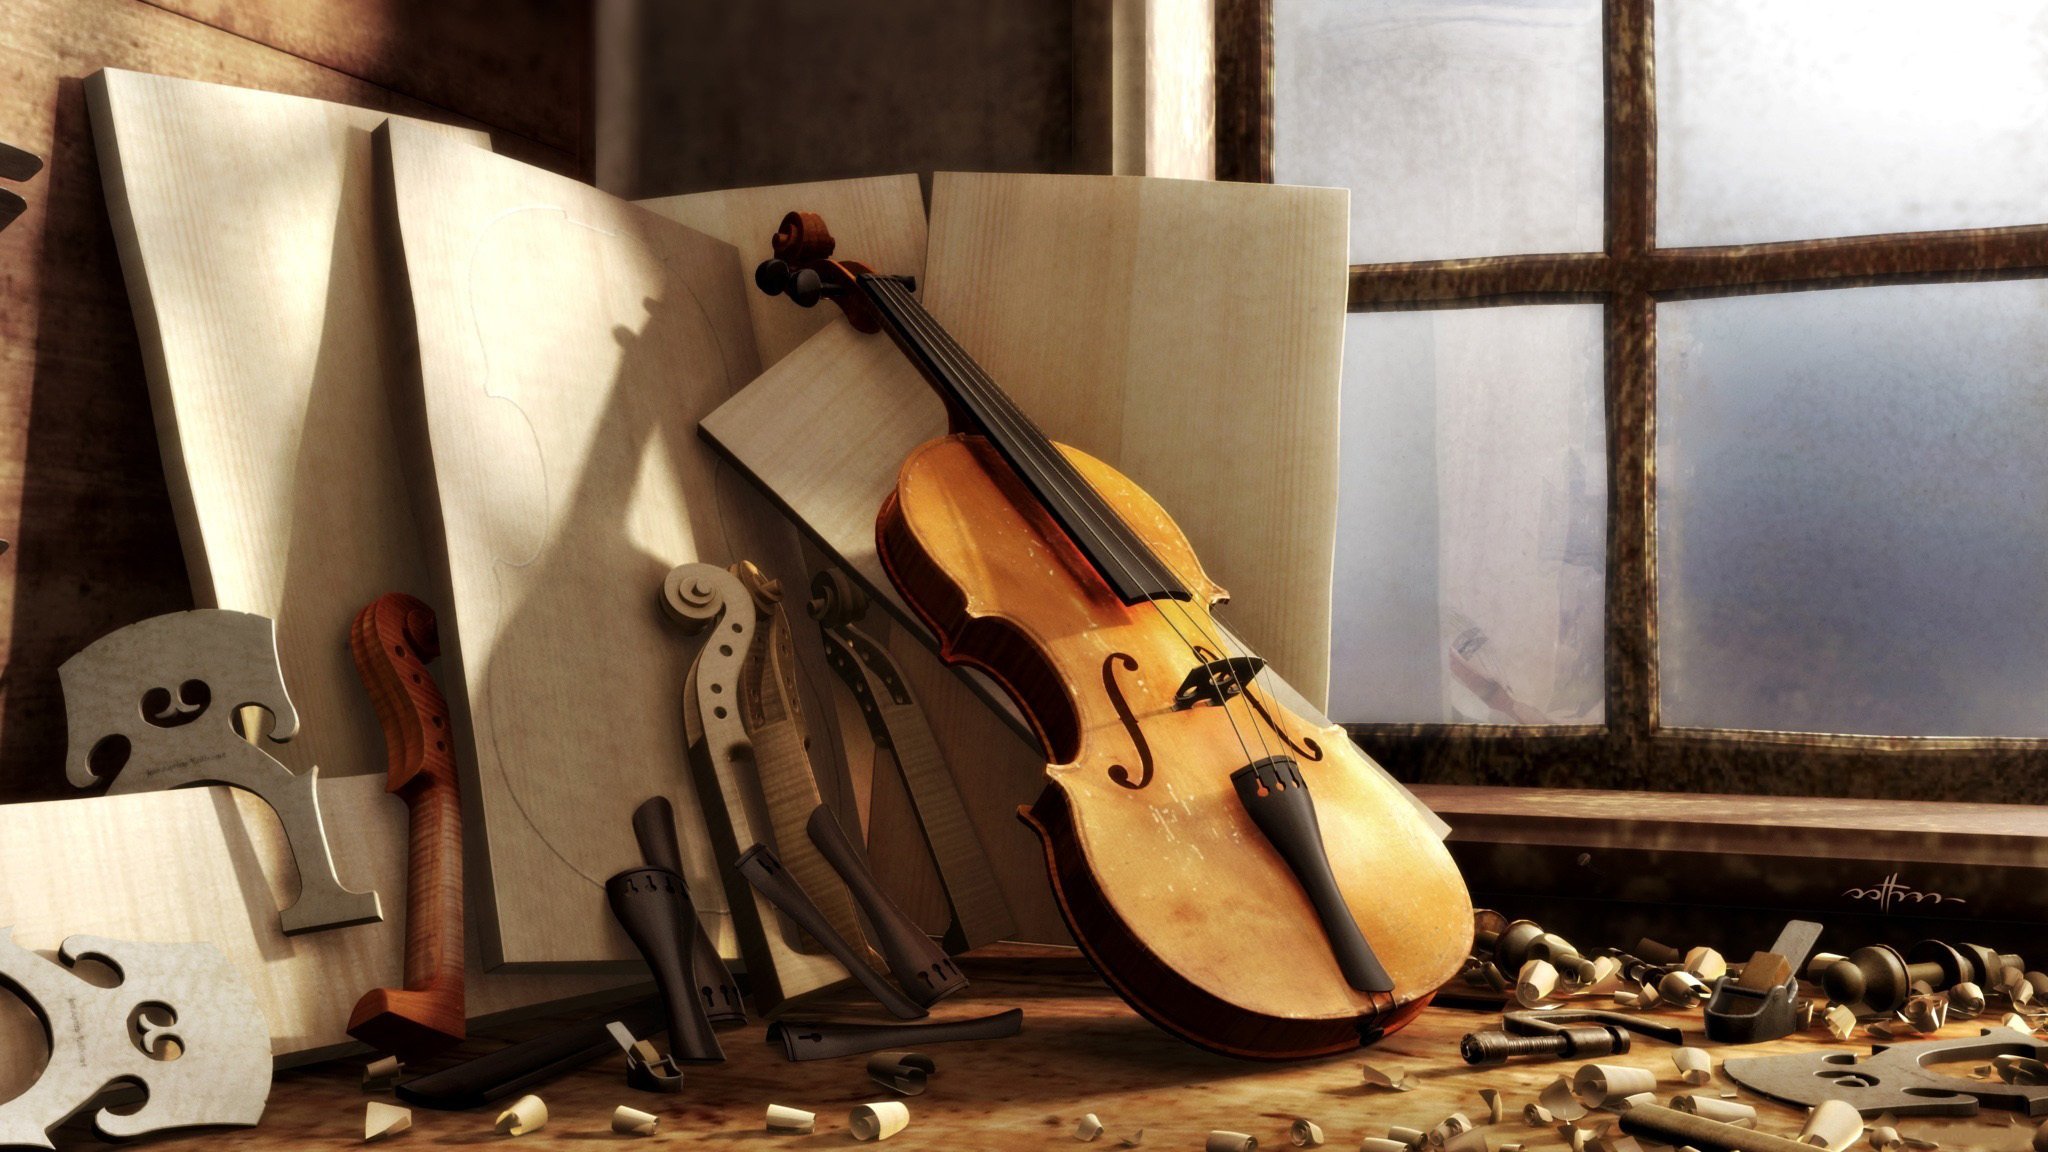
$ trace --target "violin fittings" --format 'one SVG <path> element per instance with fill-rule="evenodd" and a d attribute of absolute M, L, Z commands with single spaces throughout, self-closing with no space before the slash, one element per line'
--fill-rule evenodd
<path fill-rule="evenodd" d="M 690 968 L 697 995 L 714 1029 L 744 1024 L 747 1018 L 740 989 L 700 921 L 693 916 L 690 926 Z M 683 870 L 673 810 L 668 798 L 657 795 L 641 804 L 632 815 L 632 826 L 645 864 L 683 875 Z"/>
<path fill-rule="evenodd" d="M 1264 758 L 1232 773 L 1231 779 L 1239 798 L 1257 826 L 1285 862 L 1313 906 L 1346 982 L 1359 992 L 1391 993 L 1395 986 L 1358 927 L 1330 869 L 1309 791 L 1294 760 L 1283 755 Z"/>
<path fill-rule="evenodd" d="M 681 875 L 665 868 L 645 867 L 622 872 L 607 880 L 606 891 L 611 910 L 648 963 L 666 1010 L 672 1057 L 681 1063 L 722 1063 L 724 1056 L 692 977 L 687 958 L 686 926 L 698 920 Z"/>
<path fill-rule="evenodd" d="M 905 1020 L 923 1018 L 927 1012 L 875 972 L 834 928 L 792 875 L 788 873 L 775 853 L 766 844 L 756 844 L 743 853 L 735 865 L 736 870 L 777 909 L 826 948 L 891 1014 Z"/>
<path fill-rule="evenodd" d="M 809 838 L 844 881 L 874 931 L 877 944 L 895 980 L 914 1001 L 926 1007 L 966 987 L 968 982 L 955 963 L 884 893 L 828 806 L 820 804 L 813 812 L 806 826 Z"/>

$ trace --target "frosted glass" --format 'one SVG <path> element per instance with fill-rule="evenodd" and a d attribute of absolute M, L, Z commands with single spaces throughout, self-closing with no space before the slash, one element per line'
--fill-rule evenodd
<path fill-rule="evenodd" d="M 1658 317 L 1658 555 L 1662 715 L 1665 725 L 1928 736 L 2048 736 L 2048 323 L 2048 283 L 2021 281 L 1813 292 L 1664 304 Z"/>
<path fill-rule="evenodd" d="M 1666 246 L 1720 244 L 2048 222 L 2048 4 L 2026 0 L 1684 0 L 1656 5 L 1659 243 Z"/>
<path fill-rule="evenodd" d="M 1275 173 L 1279 182 L 1351 188 L 1351 261 L 1361 263 L 1600 249 L 1602 245 L 1603 114 L 1600 0 L 1284 0 L 1274 5 Z"/>
<path fill-rule="evenodd" d="M 1342 404 L 1330 715 L 1340 722 L 1600 723 L 1604 715 L 1604 576 L 1606 473 L 1602 393 L 1602 312 L 1597 306 L 1559 305 L 1351 315 L 1348 320 Z"/>

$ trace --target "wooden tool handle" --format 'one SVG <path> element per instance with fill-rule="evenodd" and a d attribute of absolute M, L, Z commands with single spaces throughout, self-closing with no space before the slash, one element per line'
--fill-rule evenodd
<path fill-rule="evenodd" d="M 955 964 L 882 890 L 827 804 L 815 807 L 806 827 L 809 838 L 841 878 L 865 914 L 893 977 L 909 996 L 924 1007 L 966 987 L 968 981 Z"/>
<path fill-rule="evenodd" d="M 376 988 L 363 995 L 350 1016 L 348 1034 L 409 1061 L 450 1046 L 465 1037 L 462 842 L 460 800 L 446 700 L 425 665 L 440 654 L 436 616 L 425 603 L 402 593 L 388 593 L 361 610 L 351 632 L 351 648 L 357 670 L 371 698 L 387 742 L 388 791 L 402 797 L 409 808 L 408 891 L 404 989 Z"/>

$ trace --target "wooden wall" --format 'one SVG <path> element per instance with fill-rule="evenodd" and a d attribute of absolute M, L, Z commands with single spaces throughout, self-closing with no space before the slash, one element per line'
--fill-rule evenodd
<path fill-rule="evenodd" d="M 597 0 L 596 178 L 600 188 L 631 198 L 860 176 L 957 171 L 1109 173 L 1208 178 L 1214 174 L 1213 0 L 756 0 L 735 4 L 666 0 Z"/>
<path fill-rule="evenodd" d="M 81 89 L 81 78 L 108 65 L 303 95 L 487 128 L 498 151 L 563 172 L 589 172 L 589 12 L 584 0 L 155 0 L 7 0 L 0 4 L 0 139 L 45 156 L 45 172 L 19 188 L 30 208 L 0 235 L 0 537 L 12 545 L 0 558 L 0 802 L 65 795 L 63 710 L 55 670 L 68 655 L 115 627 L 193 604 L 170 512 L 132 318 L 107 219 Z"/>

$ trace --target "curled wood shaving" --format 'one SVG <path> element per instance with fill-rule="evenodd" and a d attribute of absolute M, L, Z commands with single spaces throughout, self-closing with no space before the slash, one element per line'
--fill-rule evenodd
<path fill-rule="evenodd" d="M 1574 1094 L 1572 1081 L 1560 1075 L 1556 1080 L 1542 1090 L 1538 1100 L 1545 1110 L 1556 1119 L 1567 1121 L 1576 1120 L 1585 1115 L 1587 1109 Z"/>
<path fill-rule="evenodd" d="M 1828 1032 L 1837 1040 L 1848 1040 L 1854 1031 L 1857 1021 L 1854 1012 L 1845 1005 L 1835 1004 L 1828 1008 L 1823 1019 Z"/>
<path fill-rule="evenodd" d="M 1501 1122 L 1504 1112 L 1503 1100 L 1500 1092 L 1491 1088 L 1481 1088 L 1478 1093 L 1487 1110 L 1489 1124 L 1497 1124 Z"/>
<path fill-rule="evenodd" d="M 1361 1064 L 1361 1071 L 1364 1084 L 1369 1087 L 1404 1092 L 1412 1091 L 1417 1086 L 1404 1071 L 1397 1079 L 1369 1064 Z"/>

